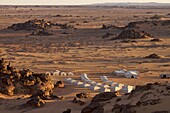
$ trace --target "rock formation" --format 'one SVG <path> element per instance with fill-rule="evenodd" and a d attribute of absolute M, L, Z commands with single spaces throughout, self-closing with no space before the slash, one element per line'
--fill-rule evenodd
<path fill-rule="evenodd" d="M 10 63 L 8 63 L 2 58 L 0 61 L 0 85 L 1 83 L 0 89 L 0 93 L 12 96 L 12 95 L 19 94 L 29 94 L 34 96 L 32 96 L 33 98 L 27 103 L 30 104 L 35 104 L 35 106 L 41 106 L 41 102 L 43 104 L 45 103 L 40 99 L 54 99 L 58 98 L 58 97 L 52 94 L 54 86 L 49 76 L 44 74 L 37 74 L 33 72 L 29 69 L 18 70 L 11 66 L 10 67 Z"/>
<path fill-rule="evenodd" d="M 67 24 L 63 24 L 53 23 L 49 21 L 45 21 L 44 19 L 41 20 L 35 19 L 33 20 L 29 20 L 23 23 L 21 23 L 13 24 L 13 25 L 8 27 L 8 29 L 16 31 L 25 30 L 29 31 L 34 30 L 43 30 L 41 29 L 45 30 L 43 29 L 48 29 L 54 26 L 56 26 L 62 29 L 74 28 L 75 27 Z M 41 33 L 45 34 L 41 31 L 38 33 L 43 34 Z"/>
<path fill-rule="evenodd" d="M 158 59 L 162 57 L 160 56 L 155 53 L 154 53 L 152 54 L 151 54 L 145 57 L 146 58 L 154 59 Z"/>
<path fill-rule="evenodd" d="M 103 24 L 101 29 L 124 29 L 124 27 L 120 27 L 113 25 L 110 24 L 108 25 Z"/>
<path fill-rule="evenodd" d="M 164 84 L 159 83 L 155 82 L 157 83 L 149 83 L 145 85 L 141 86 L 136 86 L 135 90 L 133 90 L 130 94 L 122 95 L 121 97 L 117 97 L 116 94 L 112 93 L 106 93 L 97 94 L 92 100 L 90 104 L 83 109 L 82 109 L 81 113 L 104 113 L 104 111 L 112 112 L 113 113 L 135 113 L 142 112 L 141 110 L 143 110 L 144 107 L 146 111 L 142 111 L 148 113 L 168 113 L 169 107 L 167 106 L 163 106 L 166 105 L 169 101 L 170 93 L 169 89 L 170 84 L 168 83 L 162 83 Z M 109 109 L 111 111 L 108 111 L 108 108 L 109 108 L 112 107 L 112 109 Z M 152 107 L 156 109 L 148 109 Z"/>
<path fill-rule="evenodd" d="M 104 113 L 104 110 L 102 102 L 104 102 L 112 99 L 116 97 L 117 97 L 116 93 L 109 92 L 106 92 L 98 94 L 94 97 L 93 98 L 91 102 L 88 106 L 83 109 L 81 113 Z"/>
<path fill-rule="evenodd" d="M 139 29 L 128 28 L 124 30 L 123 30 L 118 36 L 113 38 L 113 40 L 122 39 L 137 39 L 146 38 L 150 38 L 151 36 L 151 35 L 143 31 L 137 30 Z"/>
<path fill-rule="evenodd" d="M 76 97 L 81 99 L 84 98 L 89 98 L 90 96 L 90 94 L 84 93 L 79 93 L 75 95 L 77 96 Z"/>
<path fill-rule="evenodd" d="M 55 85 L 55 87 L 62 88 L 66 87 L 65 86 L 64 82 L 62 81 L 57 81 Z"/>
<path fill-rule="evenodd" d="M 32 97 L 28 102 L 27 100 L 26 104 L 23 105 L 26 107 L 35 107 L 35 108 L 44 106 L 45 105 L 45 101 L 38 96 L 36 96 Z"/>
<path fill-rule="evenodd" d="M 35 19 L 33 20 L 29 20 L 24 23 L 20 23 L 14 24 L 11 26 L 7 28 L 15 31 L 26 30 L 33 30 L 42 29 L 46 29 L 50 27 L 51 27 L 52 23 L 50 22 L 45 21 L 44 19 L 40 20 Z"/>

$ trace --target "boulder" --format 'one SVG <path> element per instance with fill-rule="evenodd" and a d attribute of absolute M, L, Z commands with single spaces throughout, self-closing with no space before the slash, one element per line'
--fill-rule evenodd
<path fill-rule="evenodd" d="M 104 110 L 103 105 L 99 104 L 101 103 L 95 102 L 90 103 L 87 107 L 86 107 L 83 109 L 82 109 L 81 113 L 104 113 Z"/>
<path fill-rule="evenodd" d="M 66 111 L 63 111 L 63 113 L 71 113 L 71 109 L 67 109 Z"/>
<path fill-rule="evenodd" d="M 145 58 L 156 59 L 160 59 L 162 57 L 160 56 L 155 53 L 154 53 L 152 54 L 151 54 L 145 57 Z"/>
<path fill-rule="evenodd" d="M 162 40 L 158 38 L 154 38 L 150 40 L 153 42 L 158 42 L 162 41 Z"/>
<path fill-rule="evenodd" d="M 35 107 L 33 108 L 37 107 L 41 107 L 45 105 L 45 101 L 38 96 L 33 96 L 29 101 L 28 100 L 24 106 L 29 107 Z"/>
<path fill-rule="evenodd" d="M 45 21 L 44 19 L 40 20 L 35 19 L 33 20 L 29 20 L 23 23 L 21 23 L 13 24 L 13 25 L 8 27 L 8 29 L 10 29 L 15 31 L 26 30 L 33 30 L 42 29 L 46 29 L 50 27 L 51 27 L 52 23 L 50 22 Z"/>
<path fill-rule="evenodd" d="M 63 81 L 57 81 L 55 85 L 55 87 L 60 88 L 64 88 L 65 86 L 65 85 Z"/>
<path fill-rule="evenodd" d="M 84 93 L 80 93 L 76 94 L 76 97 L 81 99 L 82 98 L 89 98 L 90 94 Z"/>
<path fill-rule="evenodd" d="M 92 102 L 98 102 L 107 101 L 113 98 L 117 97 L 117 95 L 113 92 L 105 92 L 103 93 L 97 94 L 94 98 L 93 96 Z"/>
<path fill-rule="evenodd" d="M 78 98 L 74 98 L 72 101 L 72 102 L 80 105 L 81 106 L 85 104 L 85 102 L 77 99 Z"/>
<path fill-rule="evenodd" d="M 120 39 L 118 40 L 123 39 L 140 39 L 145 38 L 149 38 L 152 36 L 150 34 L 143 31 L 137 30 L 139 29 L 128 28 L 124 30 L 116 37 L 112 39 L 115 40 Z"/>
<path fill-rule="evenodd" d="M 116 104 L 112 110 L 113 113 L 136 113 L 135 108 L 134 110 L 133 106 L 129 105 L 120 105 Z"/>

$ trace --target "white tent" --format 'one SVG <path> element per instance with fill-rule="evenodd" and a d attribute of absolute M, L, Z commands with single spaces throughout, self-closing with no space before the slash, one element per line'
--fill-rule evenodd
<path fill-rule="evenodd" d="M 68 78 L 64 79 L 64 81 L 69 83 L 72 82 L 70 81 L 74 79 L 71 78 Z"/>
<path fill-rule="evenodd" d="M 129 93 L 135 88 L 133 86 L 127 85 L 128 86 L 123 86 L 121 90 L 122 93 Z"/>
<path fill-rule="evenodd" d="M 103 83 L 108 84 L 112 84 L 113 82 L 114 81 L 109 81 L 107 77 L 108 76 L 101 76 L 100 78 Z"/>
<path fill-rule="evenodd" d="M 72 84 L 77 83 L 77 80 L 71 80 L 72 81 L 68 82 Z"/>
<path fill-rule="evenodd" d="M 138 73 L 134 71 L 129 71 L 125 73 L 125 77 L 128 78 L 138 78 Z"/>
<path fill-rule="evenodd" d="M 119 83 L 118 83 L 114 85 L 121 88 L 126 85 Z"/>
<path fill-rule="evenodd" d="M 124 70 L 120 70 L 114 71 L 114 74 L 117 76 L 124 76 L 127 71 L 128 70 L 122 69 Z"/>
<path fill-rule="evenodd" d="M 119 83 L 116 82 L 114 82 L 108 85 L 112 86 L 115 86 Z"/>
<path fill-rule="evenodd" d="M 90 84 L 92 81 L 93 80 L 85 80 L 82 82 Z"/>
<path fill-rule="evenodd" d="M 108 80 L 107 76 L 100 76 L 101 81 L 104 82 L 108 81 Z"/>
<path fill-rule="evenodd" d="M 94 91 L 99 90 L 101 88 L 98 86 L 90 86 L 90 89 Z"/>
<path fill-rule="evenodd" d="M 93 81 L 89 81 L 88 83 L 92 85 L 98 84 L 96 83 L 98 82 Z"/>
<path fill-rule="evenodd" d="M 121 88 L 117 86 L 111 86 L 110 88 L 112 92 L 119 91 Z"/>
<path fill-rule="evenodd" d="M 80 87 L 85 88 L 87 88 L 91 86 L 90 84 L 84 83 L 85 84 L 81 84 Z"/>
<path fill-rule="evenodd" d="M 97 83 L 93 85 L 99 86 L 102 86 L 104 84 L 100 83 Z"/>
<path fill-rule="evenodd" d="M 77 82 L 73 84 L 77 86 L 79 85 L 82 85 L 83 83 L 84 82 L 77 81 Z"/>
<path fill-rule="evenodd" d="M 68 76 L 73 76 L 75 74 L 72 72 L 68 72 Z"/>
<path fill-rule="evenodd" d="M 65 72 L 61 72 L 60 75 L 63 76 L 67 76 L 67 73 Z"/>
<path fill-rule="evenodd" d="M 58 70 L 57 70 L 53 72 L 54 77 L 55 76 L 59 76 L 60 75 L 60 71 Z"/>
<path fill-rule="evenodd" d="M 80 75 L 81 80 L 85 82 L 89 80 L 90 80 L 87 75 L 87 74 L 84 73 L 83 75 Z"/>
<path fill-rule="evenodd" d="M 111 92 L 111 89 L 105 88 L 100 88 L 100 93 L 107 92 Z"/>

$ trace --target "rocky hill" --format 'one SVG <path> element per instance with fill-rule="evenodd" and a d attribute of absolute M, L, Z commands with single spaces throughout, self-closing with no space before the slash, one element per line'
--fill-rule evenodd
<path fill-rule="evenodd" d="M 83 109 L 81 113 L 169 113 L 170 111 L 169 105 L 170 99 L 170 84 L 168 83 L 161 84 L 159 83 L 155 83 L 153 84 L 149 83 L 149 84 L 142 86 L 136 86 L 136 89 L 131 92 L 130 94 L 126 94 L 120 97 L 115 93 L 103 93 L 99 94 L 94 97 L 89 105 Z"/>

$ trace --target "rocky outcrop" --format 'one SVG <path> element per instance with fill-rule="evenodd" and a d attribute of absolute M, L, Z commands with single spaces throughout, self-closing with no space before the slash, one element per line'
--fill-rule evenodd
<path fill-rule="evenodd" d="M 31 107 L 35 108 L 44 106 L 45 105 L 45 101 L 38 96 L 33 96 L 30 100 L 26 102 L 27 103 L 23 105 L 26 107 Z"/>
<path fill-rule="evenodd" d="M 65 85 L 63 81 L 57 81 L 55 85 L 55 87 L 60 88 L 64 88 L 65 86 Z"/>
<path fill-rule="evenodd" d="M 41 30 L 48 29 L 52 27 L 57 27 L 61 29 L 75 28 L 74 27 L 74 26 L 66 24 L 65 22 L 65 24 L 53 23 L 50 21 L 45 21 L 44 19 L 38 20 L 39 19 L 35 19 L 33 20 L 29 20 L 23 23 L 17 23 L 12 25 L 7 28 L 8 29 L 16 31 L 27 30 L 27 31 L 36 30 L 40 30 L 40 31 L 34 34 L 39 35 L 50 35 L 51 33 L 44 32 L 44 31 L 42 32 Z M 33 33 L 32 34 L 33 36 Z"/>
<path fill-rule="evenodd" d="M 145 57 L 145 58 L 156 59 L 160 59 L 162 57 L 160 56 L 155 53 L 154 53 L 152 54 L 151 54 Z"/>
<path fill-rule="evenodd" d="M 158 42 L 162 41 L 162 40 L 158 38 L 154 38 L 150 40 L 153 42 Z"/>
<path fill-rule="evenodd" d="M 124 30 L 118 35 L 118 36 L 113 38 L 113 40 L 122 39 L 135 39 L 148 38 L 152 37 L 150 34 L 143 31 L 137 30 L 139 29 L 128 28 Z"/>
<path fill-rule="evenodd" d="M 91 103 L 80 112 L 83 113 L 104 113 L 104 110 L 103 105 L 99 104 L 101 103 L 95 102 L 93 102 Z"/>
<path fill-rule="evenodd" d="M 113 113 L 136 113 L 135 108 L 134 110 L 133 106 L 129 105 L 120 105 L 116 104 L 112 110 Z"/>
<path fill-rule="evenodd" d="M 106 92 L 98 94 L 94 97 L 93 98 L 91 102 L 88 106 L 83 109 L 81 113 L 104 113 L 104 110 L 102 102 L 104 102 L 112 99 L 116 97 L 117 97 L 116 93 L 109 92 Z"/>
<path fill-rule="evenodd" d="M 136 28 L 140 25 L 144 24 L 148 24 L 149 26 L 149 24 L 155 26 L 157 26 L 159 24 L 163 26 L 167 26 L 170 25 L 170 20 L 151 20 L 153 21 L 147 20 L 149 21 L 141 21 L 131 22 L 125 27 L 128 28 Z"/>
<path fill-rule="evenodd" d="M 35 19 L 33 20 L 29 20 L 23 23 L 12 24 L 14 25 L 11 26 L 7 28 L 13 30 L 15 31 L 26 30 L 30 30 L 45 29 L 51 27 L 52 23 L 50 22 L 45 21 L 44 19 L 40 20 Z"/>
<path fill-rule="evenodd" d="M 29 69 L 18 70 L 11 66 L 10 67 L 10 63 L 9 63 L 2 58 L 0 61 L 0 93 L 5 94 L 11 96 L 18 94 L 27 94 L 32 95 L 30 100 L 25 104 L 23 105 L 26 107 L 41 107 L 46 104 L 44 100 L 58 99 L 62 99 L 57 96 L 53 94 L 53 91 L 54 85 L 48 75 L 35 73 Z"/>
<path fill-rule="evenodd" d="M 87 104 L 83 101 L 81 100 L 79 100 L 76 98 L 75 97 L 72 101 L 72 102 L 80 105 L 81 106 Z"/>
<path fill-rule="evenodd" d="M 50 77 L 44 74 L 37 74 L 33 72 L 29 69 L 18 70 L 11 66 L 10 67 L 10 63 L 9 63 L 3 59 L 1 59 L 0 62 L 0 85 L 1 83 L 0 89 L 0 93 L 12 96 L 12 95 L 17 94 L 32 94 L 32 95 L 36 94 L 41 91 L 42 91 L 45 93 L 43 94 L 48 96 L 48 95 L 52 94 L 54 86 L 54 85 L 51 80 Z"/>
<path fill-rule="evenodd" d="M 124 29 L 124 27 L 120 27 L 113 25 L 110 24 L 108 25 L 103 24 L 101 29 Z"/>
<path fill-rule="evenodd" d="M 117 97 L 116 93 L 110 92 L 105 92 L 103 93 L 97 94 L 94 98 L 93 96 L 92 102 L 98 102 L 107 101 L 113 98 Z"/>
<path fill-rule="evenodd" d="M 63 113 L 71 113 L 71 109 L 67 109 L 66 111 L 63 111 Z"/>
<path fill-rule="evenodd" d="M 163 84 L 159 83 L 155 82 L 157 83 L 149 83 L 145 85 L 141 86 L 136 86 L 136 87 L 130 94 L 122 95 L 121 97 L 117 97 L 116 94 L 112 93 L 106 93 L 98 94 L 94 97 L 89 105 L 83 109 L 81 113 L 104 113 L 104 111 L 106 111 L 110 110 L 105 108 L 114 107 L 108 112 L 117 113 L 137 113 L 145 107 L 146 109 L 150 108 L 150 106 L 157 106 L 158 108 L 162 107 L 166 110 L 159 111 L 155 111 L 160 109 L 155 109 L 151 110 L 154 111 L 151 113 L 168 113 L 167 110 L 169 109 L 168 106 L 164 107 L 165 103 L 162 104 L 163 100 L 164 102 L 166 97 L 168 100 L 170 95 L 169 88 L 170 84 L 166 83 Z M 145 112 L 149 112 L 147 111 L 142 111 Z M 168 102 L 168 101 L 169 100 L 165 101 Z M 142 109 L 140 109 L 141 107 Z M 161 107 L 158 107 L 159 106 Z"/>
<path fill-rule="evenodd" d="M 79 93 L 75 95 L 77 96 L 76 97 L 81 99 L 84 98 L 89 98 L 90 96 L 90 94 L 84 93 Z"/>

